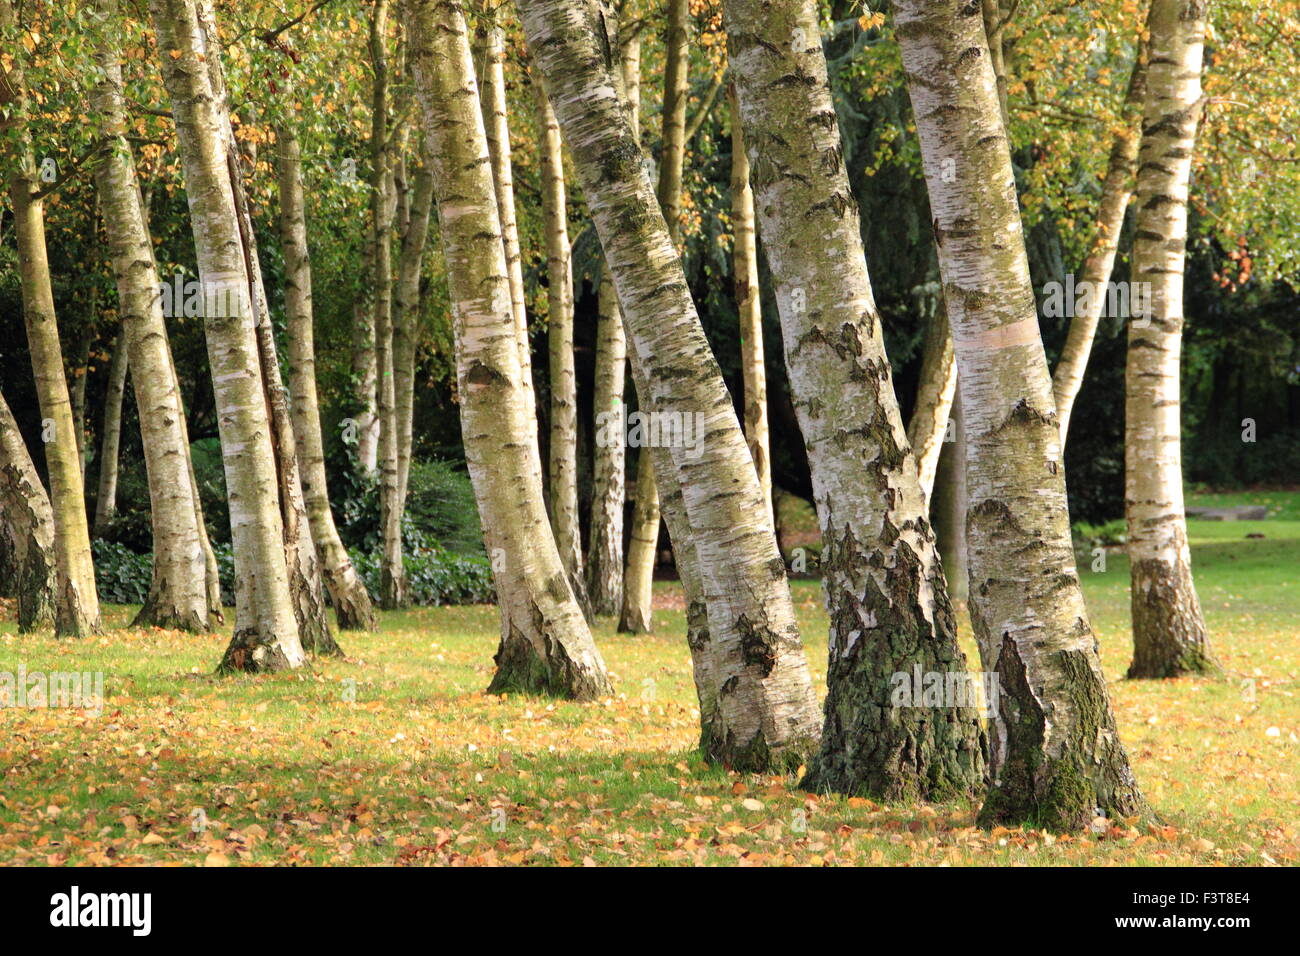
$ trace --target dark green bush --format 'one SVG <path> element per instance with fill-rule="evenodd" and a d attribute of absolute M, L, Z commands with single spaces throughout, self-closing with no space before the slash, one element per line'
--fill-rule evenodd
<path fill-rule="evenodd" d="M 407 575 L 410 603 L 416 606 L 425 606 L 494 603 L 495 595 L 490 564 L 485 556 L 456 554 L 436 546 L 427 546 L 404 554 L 404 564 Z M 378 551 L 365 553 L 354 550 L 351 554 L 354 565 L 372 595 L 378 594 L 380 585 L 380 555 Z"/>
<path fill-rule="evenodd" d="M 138 554 L 120 543 L 99 539 L 92 541 L 92 551 L 98 596 L 102 602 L 118 604 L 142 604 L 147 597 L 152 578 L 152 559 L 150 554 Z"/>

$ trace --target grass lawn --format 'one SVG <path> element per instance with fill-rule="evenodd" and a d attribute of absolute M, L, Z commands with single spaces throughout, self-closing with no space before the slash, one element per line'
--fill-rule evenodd
<path fill-rule="evenodd" d="M 1300 852 L 1300 493 L 1271 493 L 1280 515 L 1261 522 L 1192 522 L 1190 526 L 1200 598 L 1229 680 L 1123 681 L 1129 657 L 1127 560 L 1110 553 L 1103 573 L 1080 566 L 1122 734 L 1144 789 L 1165 825 L 1056 837 L 1031 830 L 976 830 L 973 804 L 882 806 L 863 799 L 812 798 L 790 778 L 739 775 L 704 766 L 693 752 L 698 726 L 678 588 L 659 582 L 655 636 L 618 635 L 603 621 L 596 637 L 614 678 L 616 697 L 588 705 L 483 695 L 491 675 L 498 617 L 492 607 L 433 608 L 386 615 L 377 634 L 340 636 L 348 657 L 293 676 L 218 679 L 212 675 L 229 633 L 201 637 L 124 628 L 133 609 L 109 606 L 107 635 L 80 643 L 14 633 L 13 617 L 0 623 L 0 671 L 103 671 L 106 697 L 102 716 L 70 710 L 0 708 L 0 864 L 326 864 L 838 863 L 1035 865 L 1296 864 Z M 826 621 L 817 582 L 797 581 L 794 593 L 817 681 L 824 689 Z M 1256 503 L 1261 496 L 1220 496 L 1213 503 Z M 968 630 L 965 642 L 972 667 L 978 667 Z"/>

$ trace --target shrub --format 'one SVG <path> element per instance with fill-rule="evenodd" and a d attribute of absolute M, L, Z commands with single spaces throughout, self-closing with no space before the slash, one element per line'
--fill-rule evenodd
<path fill-rule="evenodd" d="M 122 544 L 97 538 L 91 544 L 98 596 L 102 602 L 120 604 L 142 604 L 147 597 L 152 579 L 152 557 L 148 554 L 139 554 Z"/>
<path fill-rule="evenodd" d="M 408 580 L 408 594 L 411 605 L 419 606 L 491 603 L 496 600 L 490 564 L 485 556 L 456 554 L 436 546 L 426 546 L 404 555 L 404 565 Z M 380 553 L 353 551 L 351 555 L 355 567 L 372 594 L 378 594 L 380 586 Z"/>

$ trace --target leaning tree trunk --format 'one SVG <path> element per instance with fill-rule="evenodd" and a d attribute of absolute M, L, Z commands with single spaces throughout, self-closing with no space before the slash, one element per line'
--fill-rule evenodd
<path fill-rule="evenodd" d="M 673 441 L 670 457 L 695 543 L 707 605 L 712 664 L 719 689 L 717 746 L 705 756 L 737 770 L 770 771 L 797 768 L 815 749 L 818 731 L 816 699 L 772 526 L 764 512 L 762 492 L 730 397 L 702 329 L 671 234 L 643 166 L 640 151 L 619 95 L 609 20 L 599 0 L 519 0 L 529 47 L 547 84 L 619 293 L 632 355 L 646 388 L 645 404 L 652 413 L 670 412 L 696 419 L 702 440 L 692 447 Z"/>
<path fill-rule="evenodd" d="M 1134 654 L 1127 676 L 1135 678 L 1164 678 L 1190 673 L 1218 673 L 1192 576 L 1183 499 L 1181 453 L 1180 353 L 1184 321 L 1183 292 L 1188 200 L 1193 149 L 1201 110 L 1201 72 L 1207 3 L 1203 0 L 1153 0 L 1150 19 L 1151 53 L 1137 185 L 1133 272 L 1136 281 L 1150 284 L 1150 313 L 1129 324 L 1126 374 L 1125 487 Z"/>
<path fill-rule="evenodd" d="M 1107 296 L 1101 291 L 1109 281 L 1118 249 L 1121 231 L 1132 191 L 1132 183 L 1139 149 L 1141 117 L 1145 97 L 1147 47 L 1142 43 L 1131 73 L 1128 89 L 1112 144 L 1096 217 L 1096 233 L 1083 268 L 1082 280 L 1093 293 L 1084 297 L 1084 306 L 1071 320 L 1066 340 L 1053 376 L 1053 393 L 1060 425 L 1062 447 L 1066 444 L 1073 405 L 1081 386 L 1092 345 Z"/>
<path fill-rule="evenodd" d="M 50 502 L 8 405 L 0 393 L 0 537 L 5 540 L 15 573 L 18 632 L 22 633 L 54 626 L 54 599 L 57 580 L 54 546 L 55 526 Z"/>
<path fill-rule="evenodd" d="M 965 431 L 961 415 L 959 389 L 955 389 L 949 417 L 952 440 L 942 442 L 933 491 L 930 497 L 932 522 L 951 600 L 966 601 L 969 597 L 969 577 L 966 546 L 966 516 L 967 512 Z"/>
<path fill-rule="evenodd" d="M 173 369 L 165 321 L 158 292 L 159 282 L 150 234 L 139 189 L 134 160 L 127 141 L 120 43 L 116 36 L 121 24 L 117 0 L 97 0 L 96 10 L 106 28 L 96 58 L 102 74 L 90 96 L 108 151 L 95 172 L 115 275 L 122 329 L 117 350 L 129 353 L 149 485 L 153 541 L 153 570 L 150 590 L 133 624 L 202 632 L 210 629 L 205 558 L 201 542 L 201 518 L 194 505 L 197 492 L 193 483 L 179 389 Z M 107 442 L 100 472 L 109 466 Z"/>
<path fill-rule="evenodd" d="M 738 312 L 744 397 L 744 424 L 746 438 L 767 505 L 768 511 L 772 514 L 772 491 L 769 434 L 767 415 L 767 392 L 753 192 L 750 183 L 750 164 L 745 150 L 743 126 L 734 85 L 729 90 L 731 134 L 731 204 L 734 239 L 733 255 L 734 287 Z"/>
<path fill-rule="evenodd" d="M 405 228 L 401 240 L 394 306 L 393 337 L 393 356 L 396 403 L 395 411 L 398 424 L 398 487 L 395 507 L 399 515 L 404 511 L 408 487 L 413 435 L 414 377 L 420 298 L 420 281 L 428 235 L 434 192 L 433 177 L 426 160 L 414 174 Z"/>
<path fill-rule="evenodd" d="M 670 0 L 667 12 L 668 19 L 665 40 L 666 56 L 661 131 L 661 147 L 656 193 L 672 242 L 676 242 L 679 229 L 683 170 L 686 141 L 686 112 L 689 77 L 689 0 Z M 634 633 L 651 632 L 653 623 L 653 573 L 656 560 L 660 521 L 660 505 L 653 455 L 641 453 L 638 457 L 638 470 L 619 630 Z M 639 46 L 627 51 L 636 55 L 636 60 L 623 59 L 621 70 L 633 139 L 640 156 L 639 113 Z M 638 403 L 643 412 L 649 410 L 650 403 L 647 397 L 638 393 Z M 635 75 L 630 75 L 630 65 L 635 67 Z"/>
<path fill-rule="evenodd" d="M 55 519 L 54 550 L 57 574 L 55 634 L 80 638 L 100 631 L 100 615 L 84 500 L 83 478 L 56 316 L 46 247 L 43 202 L 37 193 L 39 182 L 29 133 L 20 120 L 17 130 L 5 130 L 6 123 L 0 123 L 0 156 L 11 170 L 8 183 L 15 224 L 23 314 L 41 414 L 51 505 Z M 0 105 L 21 116 L 27 94 L 20 56 L 6 69 L 0 65 Z M 0 0 L 0 27 L 9 32 L 17 24 L 12 0 Z"/>
<path fill-rule="evenodd" d="M 531 363 L 531 350 L 527 321 L 521 249 L 517 222 L 504 66 L 505 54 L 504 30 L 498 18 L 505 8 L 491 0 L 479 0 L 475 33 L 476 59 L 478 64 L 480 95 L 509 278 L 512 309 L 520 352 L 520 361 L 525 391 L 524 401 L 536 444 L 536 406 Z"/>
<path fill-rule="evenodd" d="M 1078 830 L 1098 813 L 1123 817 L 1150 815 L 1119 738 L 1074 562 L 1057 421 L 1038 323 L 1008 146 L 979 8 L 916 0 L 896 0 L 896 28 L 918 130 L 947 307 L 958 365 L 962 413 L 967 432 L 968 540 L 973 625 L 986 671 L 996 672 L 999 704 L 990 726 L 991 788 L 978 817 L 982 824 L 1028 822 L 1055 830 Z"/>
<path fill-rule="evenodd" d="M 823 543 L 821 567 L 830 624 L 827 693 L 821 748 L 803 784 L 811 790 L 869 794 L 883 799 L 930 798 L 974 793 L 983 782 L 983 740 L 977 709 L 964 699 L 939 711 L 894 705 L 895 675 L 917 673 L 969 681 L 945 582 L 890 376 L 890 368 L 866 263 L 857 208 L 850 191 L 813 0 L 770 7 L 761 0 L 728 0 L 724 5 L 732 70 L 753 171 L 751 176 L 765 253 L 775 285 L 793 401 L 808 454 Z M 782 38 L 802 36 L 810 39 L 793 45 Z"/>
<path fill-rule="evenodd" d="M 276 460 L 286 561 L 301 645 L 309 654 L 341 656 L 342 652 L 332 633 L 319 559 L 312 539 L 303 493 L 287 393 L 282 378 L 249 204 L 244 189 L 240 152 L 236 146 L 225 83 L 220 38 L 212 0 L 198 0 L 199 23 L 205 35 L 209 76 L 218 106 L 226 150 L 227 169 L 233 195 L 246 268 L 265 397 L 270 416 L 272 447 Z"/>
<path fill-rule="evenodd" d="M 277 158 L 280 212 L 279 222 L 285 273 L 285 305 L 287 328 L 292 421 L 302 475 L 302 486 L 312 537 L 321 558 L 323 576 L 341 629 L 372 630 L 376 619 L 371 599 L 338 534 L 329 500 L 316 384 L 311 267 L 307 241 L 301 153 L 295 130 L 288 120 L 277 127 Z"/>
<path fill-rule="evenodd" d="M 550 403 L 550 430 L 548 448 L 548 488 L 551 520 L 557 547 L 580 605 L 589 608 L 583 573 L 577 478 L 577 396 L 574 345 L 574 305 L 571 250 L 567 224 L 567 190 L 565 185 L 560 130 L 543 80 L 533 76 L 541 151 L 541 183 L 543 227 L 547 260 L 548 338 Z"/>
<path fill-rule="evenodd" d="M 949 424 L 957 385 L 957 370 L 946 312 L 940 299 L 934 314 L 930 317 L 923 346 L 920 380 L 913 414 L 908 423 L 908 439 L 917 463 L 918 480 L 927 509 L 934 490 L 941 455 L 950 429 Z M 949 568 L 948 578 L 951 590 L 952 574 Z"/>
<path fill-rule="evenodd" d="M 410 54 L 437 193 L 442 242 L 447 268 L 457 360 L 457 376 L 467 460 L 485 530 L 494 554 L 493 567 L 502 619 L 501 643 L 495 658 L 498 668 L 489 692 L 538 692 L 589 700 L 611 692 L 608 675 L 570 586 L 551 534 L 541 495 L 541 464 L 530 438 L 517 338 L 495 192 L 467 32 L 460 5 L 452 0 L 407 0 L 405 19 L 410 30 Z"/>
<path fill-rule="evenodd" d="M 122 416 L 128 365 L 126 336 L 120 333 L 113 347 L 104 405 L 94 522 L 92 526 L 92 535 L 97 538 L 105 535 L 116 512 L 116 497 L 119 469 L 119 458 Z"/>
<path fill-rule="evenodd" d="M 235 632 L 219 669 L 261 671 L 300 667 L 304 662 L 286 558 L 277 469 L 252 300 L 249 271 L 227 159 L 224 125 L 228 125 L 205 65 L 207 45 L 193 0 L 151 0 L 150 7 L 157 38 L 164 81 L 171 99 L 205 298 L 204 324 L 212 373 L 229 501 L 235 566 L 236 612 Z"/>

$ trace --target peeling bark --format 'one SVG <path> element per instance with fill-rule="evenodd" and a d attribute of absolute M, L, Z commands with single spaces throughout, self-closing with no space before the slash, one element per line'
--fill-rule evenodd
<path fill-rule="evenodd" d="M 708 758 L 738 770 L 770 772 L 794 769 L 815 749 L 818 733 L 816 698 L 794 615 L 784 568 L 740 425 L 698 319 L 661 202 L 653 192 L 619 89 L 616 29 L 611 11 L 597 0 L 521 0 L 518 4 L 534 61 L 544 77 L 617 287 L 634 367 L 640 367 L 649 411 L 703 415 L 703 442 L 692 450 L 679 443 L 668 449 L 696 549 L 707 609 L 713 671 L 718 690 L 716 738 L 722 743 Z"/>
<path fill-rule="evenodd" d="M 1137 184 L 1133 272 L 1136 281 L 1150 283 L 1150 314 L 1129 325 L 1126 382 L 1125 489 L 1134 649 L 1129 678 L 1164 678 L 1190 673 L 1218 674 L 1192 576 L 1182 489 L 1180 362 L 1183 322 L 1183 292 L 1188 195 L 1197 127 L 1202 109 L 1201 76 L 1207 0 L 1153 0 L 1150 18 L 1150 60 Z"/>
<path fill-rule="evenodd" d="M 462 425 L 468 464 L 493 563 L 503 630 L 490 692 L 543 693 L 586 701 L 612 692 L 607 673 L 568 582 L 541 501 L 541 465 L 526 416 L 522 372 L 493 178 L 462 5 L 451 0 L 406 0 L 405 20 L 410 29 L 410 54 L 434 178 L 452 307 Z"/>
<path fill-rule="evenodd" d="M 17 624 L 19 633 L 54 627 L 54 599 L 56 584 L 56 564 L 54 550 L 54 517 L 48 497 L 7 403 L 0 393 L 0 535 L 12 564 L 17 605 Z"/>
<path fill-rule="evenodd" d="M 760 228 L 780 310 L 784 348 L 794 404 L 808 454 L 823 545 L 821 568 L 830 623 L 827 692 L 821 748 L 803 784 L 811 790 L 868 794 L 883 799 L 932 798 L 973 794 L 983 782 L 983 739 L 977 711 L 966 704 L 936 710 L 894 706 L 892 675 L 914 672 L 967 675 L 943 575 L 893 387 L 864 252 L 856 205 L 851 196 L 813 0 L 778 5 L 760 0 L 727 0 L 724 7 L 732 69 L 752 165 L 752 180 Z"/>
<path fill-rule="evenodd" d="M 1099 812 L 1118 817 L 1150 816 L 1118 735 L 1074 562 L 1057 421 L 1037 318 L 1006 135 L 979 5 L 940 5 L 921 0 L 896 0 L 896 29 L 920 141 L 947 308 L 959 370 L 959 389 L 967 440 L 968 540 L 973 624 L 986 671 L 996 672 L 1000 687 L 999 709 L 989 727 L 992 784 L 978 818 L 982 825 L 1027 823 L 1068 832 L 1086 825 Z"/>

